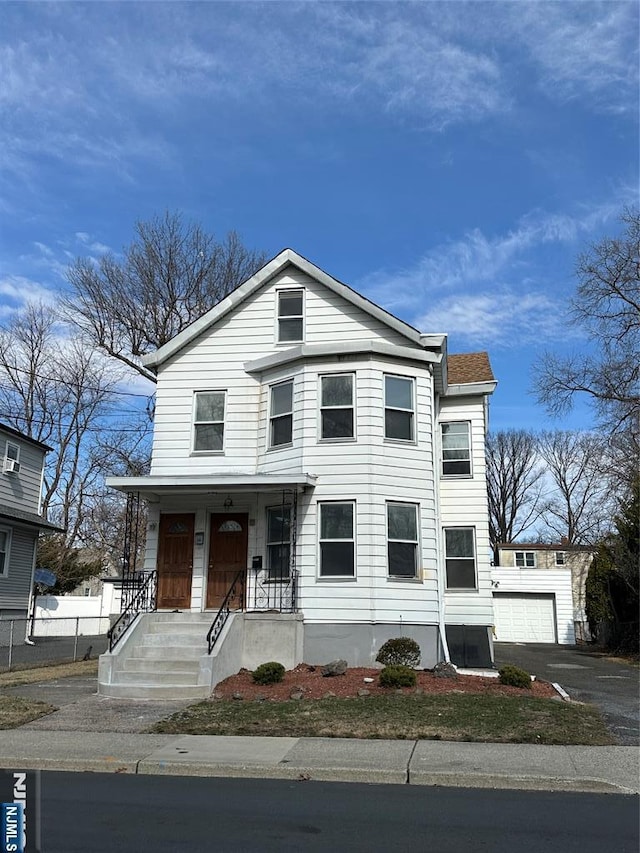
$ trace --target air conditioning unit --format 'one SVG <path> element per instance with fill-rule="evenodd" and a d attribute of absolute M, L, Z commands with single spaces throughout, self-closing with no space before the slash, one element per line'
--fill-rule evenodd
<path fill-rule="evenodd" d="M 17 460 L 5 458 L 3 466 L 3 473 L 17 473 L 20 469 L 20 464 Z"/>

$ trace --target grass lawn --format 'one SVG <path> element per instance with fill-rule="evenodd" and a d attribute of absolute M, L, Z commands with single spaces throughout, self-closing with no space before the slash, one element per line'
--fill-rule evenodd
<path fill-rule="evenodd" d="M 51 680 L 76 675 L 97 675 L 98 665 L 98 660 L 90 660 L 61 664 L 57 664 L 27 668 L 20 670 L 13 670 L 9 672 L 0 673 L 0 688 Z"/>
<path fill-rule="evenodd" d="M 596 709 L 590 706 L 547 699 L 450 693 L 437 695 L 406 695 L 374 696 L 346 699 L 332 698 L 316 700 L 258 701 L 209 700 L 195 704 L 155 724 L 149 731 L 156 733 L 219 735 L 415 739 L 439 739 L 453 741 L 520 743 L 606 745 L 615 743 Z"/>
<path fill-rule="evenodd" d="M 51 713 L 58 709 L 47 703 L 18 697 L 8 696 L 0 696 L 0 729 L 9 729 L 17 727 Z"/>

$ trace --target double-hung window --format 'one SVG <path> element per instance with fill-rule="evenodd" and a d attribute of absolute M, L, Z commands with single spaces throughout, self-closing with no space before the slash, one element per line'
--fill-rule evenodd
<path fill-rule="evenodd" d="M 336 374 L 321 377 L 321 439 L 325 440 L 334 439 L 349 439 L 354 438 L 354 374 Z"/>
<path fill-rule="evenodd" d="M 413 504 L 387 503 L 387 534 L 388 568 L 389 575 L 393 577 L 416 578 L 418 559 L 418 535 L 417 506 Z"/>
<path fill-rule="evenodd" d="M 270 405 L 269 445 L 271 448 L 292 444 L 293 405 L 293 379 L 271 386 Z"/>
<path fill-rule="evenodd" d="M 267 556 L 268 560 L 267 573 L 267 579 L 273 581 L 288 580 L 290 572 L 290 547 L 291 525 L 291 507 L 287 505 L 267 508 Z"/>
<path fill-rule="evenodd" d="M 445 536 L 445 553 L 447 588 L 451 590 L 476 589 L 476 567 L 474 533 L 474 528 L 447 528 L 444 530 Z"/>
<path fill-rule="evenodd" d="M 194 429 L 193 448 L 195 452 L 219 452 L 223 451 L 224 431 L 225 405 L 226 391 L 208 391 L 206 392 L 196 392 L 195 397 Z"/>
<path fill-rule="evenodd" d="M 319 541 L 320 559 L 319 576 L 324 577 L 355 577 L 355 543 L 354 502 L 326 502 L 318 504 L 319 512 Z"/>
<path fill-rule="evenodd" d="M 442 476 L 452 476 L 467 477 L 471 475 L 470 433 L 468 422 L 441 423 L 442 455 Z"/>
<path fill-rule="evenodd" d="M 555 564 L 558 566 L 564 566 L 565 564 L 565 552 L 563 551 L 559 551 L 555 552 Z"/>
<path fill-rule="evenodd" d="M 384 380 L 385 410 L 385 438 L 399 440 L 413 441 L 414 437 L 414 383 L 412 379 L 398 376 L 385 375 Z"/>
<path fill-rule="evenodd" d="M 20 464 L 19 460 L 20 456 L 20 449 L 19 445 L 7 441 L 5 451 L 3 469 L 5 473 L 17 473 L 20 469 Z"/>
<path fill-rule="evenodd" d="M 9 529 L 0 528 L 0 577 L 7 577 L 9 565 L 9 553 L 11 533 Z"/>
<path fill-rule="evenodd" d="M 304 290 L 283 290 L 278 292 L 277 312 L 278 342 L 299 342 L 304 340 Z"/>
<path fill-rule="evenodd" d="M 516 567 L 525 568 L 532 568 L 536 567 L 536 556 L 534 552 L 516 551 L 515 554 L 515 563 Z"/>

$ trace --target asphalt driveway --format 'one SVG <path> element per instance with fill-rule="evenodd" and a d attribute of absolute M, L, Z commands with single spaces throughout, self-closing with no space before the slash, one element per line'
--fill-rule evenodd
<path fill-rule="evenodd" d="M 515 664 L 544 680 L 559 683 L 574 700 L 590 703 L 598 707 L 609 729 L 622 745 L 640 745 L 640 668 L 596 653 L 590 647 L 564 646 L 548 644 L 529 644 L 495 643 L 494 648 L 496 666 Z"/>

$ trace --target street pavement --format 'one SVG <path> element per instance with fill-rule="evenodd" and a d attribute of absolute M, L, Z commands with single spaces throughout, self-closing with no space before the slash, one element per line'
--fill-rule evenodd
<path fill-rule="evenodd" d="M 61 709 L 17 729 L 0 731 L 0 767 L 8 769 L 49 769 L 155 775 L 245 777 L 403 784 L 434 786 L 640 794 L 639 749 L 635 746 L 551 746 L 531 744 L 491 744 L 432 741 L 409 741 L 309 738 L 233 737 L 147 734 L 150 725 L 192 702 L 128 700 L 97 696 L 95 678 L 74 676 L 52 681 L 0 689 L 0 694 L 19 695 L 52 703 Z"/>

